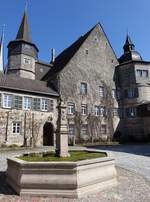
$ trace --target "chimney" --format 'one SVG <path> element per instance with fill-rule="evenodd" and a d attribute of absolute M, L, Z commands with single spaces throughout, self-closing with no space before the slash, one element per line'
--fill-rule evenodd
<path fill-rule="evenodd" d="M 55 50 L 56 49 L 52 48 L 51 53 L 51 63 L 54 63 L 55 61 Z"/>

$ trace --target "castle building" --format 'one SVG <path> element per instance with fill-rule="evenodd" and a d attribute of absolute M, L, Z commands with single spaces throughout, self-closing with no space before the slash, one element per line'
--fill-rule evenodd
<path fill-rule="evenodd" d="M 135 50 L 135 46 L 128 35 L 127 36 L 126 41 L 124 47 L 124 53 L 119 59 L 119 65 L 116 66 L 115 73 L 115 79 L 116 87 L 118 94 L 118 103 L 120 110 L 120 121 L 116 130 L 116 134 L 120 136 L 120 138 L 126 141 L 147 141 L 150 137 L 150 121 L 149 123 L 150 110 L 149 106 L 150 100 L 150 79 L 149 74 L 150 62 L 144 61 L 139 53 Z"/>
<path fill-rule="evenodd" d="M 116 98 L 116 81 L 117 85 L 117 89 L 122 87 L 122 84 L 117 83 L 119 74 L 122 75 L 121 70 L 123 69 L 126 56 L 122 57 L 119 62 L 103 29 L 99 23 L 84 35 L 67 48 L 55 58 L 53 53 L 52 61 L 48 63 L 40 61 L 38 57 L 38 48 L 32 41 L 26 12 L 25 12 L 18 32 L 15 40 L 8 43 L 8 63 L 7 72 L 0 74 L 0 144 L 38 145 L 53 145 L 56 139 L 55 134 L 57 127 L 58 112 L 57 105 L 59 98 L 67 105 L 68 115 L 67 114 L 68 122 L 69 139 L 70 143 L 86 141 L 96 141 L 112 139 L 114 133 L 119 124 L 118 105 Z M 131 50 L 134 46 L 129 44 Z M 120 102 L 119 108 L 124 103 Z"/>

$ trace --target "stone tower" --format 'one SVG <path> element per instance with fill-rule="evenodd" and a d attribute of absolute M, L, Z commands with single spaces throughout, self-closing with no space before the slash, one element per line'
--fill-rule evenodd
<path fill-rule="evenodd" d="M 146 61 L 143 60 L 140 54 L 135 49 L 135 47 L 129 36 L 127 34 L 126 41 L 124 47 L 123 46 L 124 51 L 123 55 L 119 58 L 119 64 L 116 68 L 115 73 L 115 80 L 116 86 L 118 93 L 118 102 L 121 113 L 120 128 L 118 128 L 119 132 L 121 132 L 121 136 L 122 136 L 128 141 L 136 140 L 140 140 L 142 139 L 143 131 L 144 127 L 142 126 L 142 122 L 138 115 L 137 110 L 137 106 L 145 102 L 150 101 L 150 88 L 149 84 L 150 80 L 149 73 L 150 75 L 150 63 Z"/>
<path fill-rule="evenodd" d="M 25 11 L 23 16 L 21 24 L 15 40 L 10 42 L 8 45 L 8 74 L 12 74 L 21 77 L 26 78 L 35 79 L 35 63 L 38 57 L 38 49 L 34 43 L 32 43 L 32 41 L 29 27 L 27 15 L 26 11 Z"/>

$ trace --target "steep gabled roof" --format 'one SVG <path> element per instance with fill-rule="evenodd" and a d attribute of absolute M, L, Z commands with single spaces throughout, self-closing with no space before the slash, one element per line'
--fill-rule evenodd
<path fill-rule="evenodd" d="M 88 37 L 93 30 L 94 30 L 97 25 L 95 26 L 83 36 L 82 36 L 70 46 L 67 48 L 61 53 L 57 56 L 54 63 L 52 68 L 43 78 L 43 80 L 45 80 L 53 75 L 58 72 L 62 70 L 75 54 L 79 49 L 84 42 Z"/>
<path fill-rule="evenodd" d="M 32 43 L 31 35 L 30 32 L 28 20 L 26 11 L 25 11 L 23 16 L 21 24 L 16 37 L 16 40 L 23 40 L 27 42 Z"/>
<path fill-rule="evenodd" d="M 27 79 L 27 78 L 16 77 L 13 75 L 5 75 L 1 73 L 0 74 L 0 89 L 6 90 L 9 91 L 17 91 L 23 93 L 31 93 L 43 95 L 52 96 L 58 96 L 58 93 L 49 87 L 47 86 L 47 82 L 36 80 Z"/>

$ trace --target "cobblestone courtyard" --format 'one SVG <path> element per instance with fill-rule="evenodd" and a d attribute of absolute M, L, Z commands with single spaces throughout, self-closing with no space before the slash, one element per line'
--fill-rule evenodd
<path fill-rule="evenodd" d="M 121 146 L 109 147 L 109 149 L 105 147 L 97 147 L 97 149 L 102 150 L 109 151 L 110 155 L 116 158 L 116 162 L 118 175 L 118 186 L 110 189 L 106 191 L 102 191 L 98 193 L 79 200 L 67 199 L 53 199 L 47 198 L 25 197 L 21 197 L 17 196 L 13 190 L 6 184 L 5 178 L 6 162 L 6 158 L 20 154 L 25 151 L 1 152 L 0 159 L 0 202 L 31 202 L 61 202 L 79 202 L 77 201 L 84 202 L 100 202 L 98 201 L 107 202 L 121 202 L 119 201 L 128 202 L 150 202 L 150 145 L 146 145 L 138 146 L 128 145 L 130 146 Z M 46 150 L 49 148 L 39 148 L 38 151 Z"/>

